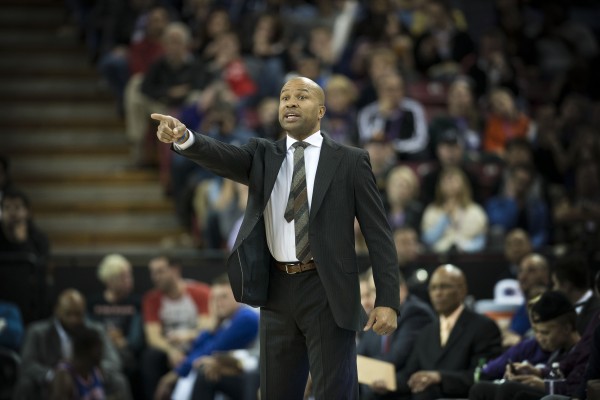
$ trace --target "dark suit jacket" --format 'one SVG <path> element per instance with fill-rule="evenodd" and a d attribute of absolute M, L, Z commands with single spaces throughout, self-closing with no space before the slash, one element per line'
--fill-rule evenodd
<path fill-rule="evenodd" d="M 397 373 L 398 391 L 405 394 L 410 391 L 407 382 L 412 374 L 421 370 L 434 370 L 440 372 L 442 379 L 440 387 L 443 397 L 468 397 L 469 389 L 473 383 L 473 374 L 480 358 L 489 359 L 500 354 L 501 350 L 501 334 L 495 322 L 485 316 L 477 314 L 465 308 L 459 317 L 444 347 L 440 345 L 440 324 L 438 318 L 422 330 L 417 339 L 410 357 L 405 368 Z"/>
<path fill-rule="evenodd" d="M 59 362 L 63 360 L 61 349 L 61 344 L 59 336 L 55 326 L 53 317 L 49 319 L 32 323 L 28 329 L 22 351 L 21 378 L 39 384 L 44 384 L 47 372 L 57 366 Z M 88 327 L 98 330 L 102 335 L 104 352 L 101 365 L 103 370 L 117 372 L 121 370 L 121 363 L 118 354 L 100 325 L 96 323 L 88 322 Z"/>
<path fill-rule="evenodd" d="M 584 303 L 581 311 L 578 315 L 576 325 L 577 323 L 577 331 L 582 335 L 583 335 L 592 318 L 600 311 L 600 298 L 594 295 Z"/>
<path fill-rule="evenodd" d="M 383 337 L 371 330 L 366 332 L 359 341 L 357 349 L 358 354 L 377 359 L 393 363 L 397 372 L 405 366 L 418 335 L 423 328 L 435 320 L 436 316 L 429 305 L 414 295 L 409 295 L 401 306 L 397 323 L 398 329 L 391 334 L 391 342 L 389 350 L 386 354 L 382 352 Z M 367 387 L 363 386 L 361 389 L 361 398 L 383 398 L 386 396 L 378 396 Z"/>
<path fill-rule="evenodd" d="M 393 240 L 371 168 L 368 154 L 365 150 L 339 145 L 323 133 L 323 141 L 316 173 L 309 220 L 309 236 L 311 251 L 327 296 L 336 324 L 344 329 L 357 330 L 362 328 L 366 315 L 360 304 L 358 276 L 359 270 L 354 245 L 354 218 L 358 220 L 369 250 L 376 288 L 376 306 L 386 306 L 399 310 L 399 289 L 397 261 Z M 217 174 L 249 186 L 248 201 L 243 221 L 235 244 L 227 263 L 231 285 L 237 301 L 260 307 L 266 303 L 272 257 L 268 249 L 263 214 L 286 154 L 286 138 L 273 142 L 263 139 L 251 139 L 248 144 L 238 147 L 220 142 L 205 136 L 194 133 L 195 143 L 189 148 L 178 152 Z"/>

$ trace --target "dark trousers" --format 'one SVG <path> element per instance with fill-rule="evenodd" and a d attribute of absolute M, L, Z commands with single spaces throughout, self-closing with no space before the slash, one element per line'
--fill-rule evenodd
<path fill-rule="evenodd" d="M 258 371 L 245 372 L 238 375 L 230 376 L 222 376 L 218 381 L 211 381 L 206 379 L 202 371 L 199 370 L 194 385 L 191 400 L 203 400 L 214 399 L 217 393 L 222 393 L 232 400 L 256 400 L 259 386 L 259 375 Z"/>
<path fill-rule="evenodd" d="M 169 366 L 167 354 L 164 352 L 155 348 L 147 347 L 142 353 L 141 359 L 140 372 L 143 384 L 144 399 L 153 399 L 158 383 L 163 375 L 169 371 Z"/>
<path fill-rule="evenodd" d="M 469 394 L 469 400 L 538 400 L 544 396 L 545 392 L 517 382 L 507 381 L 501 384 L 497 384 L 492 382 L 479 382 L 471 387 Z"/>
<path fill-rule="evenodd" d="M 358 388 L 356 358 L 355 332 L 337 327 L 329 306 L 324 288 L 316 270 L 309 271 L 293 275 L 271 268 L 268 303 L 261 308 L 260 323 L 260 350 L 261 400 L 302 400 L 309 370 L 311 374 L 313 393 L 317 400 L 352 400 L 358 398 Z"/>

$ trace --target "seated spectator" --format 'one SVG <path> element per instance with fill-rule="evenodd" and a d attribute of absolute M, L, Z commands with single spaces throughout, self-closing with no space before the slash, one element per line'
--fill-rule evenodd
<path fill-rule="evenodd" d="M 148 115 L 153 112 L 164 112 L 171 107 L 177 109 L 187 102 L 191 102 L 197 99 L 200 90 L 208 84 L 208 77 L 203 65 L 196 61 L 189 50 L 190 40 L 190 34 L 188 29 L 183 23 L 173 22 L 166 27 L 163 36 L 164 55 L 156 60 L 148 69 L 139 87 L 127 89 L 125 100 L 125 118 L 127 135 L 132 145 L 132 157 L 134 164 L 139 166 L 147 164 L 149 156 L 145 151 L 145 139 L 150 125 Z"/>
<path fill-rule="evenodd" d="M 213 326 L 202 331 L 194 340 L 186 354 L 185 359 L 172 370 L 162 377 L 157 390 L 156 397 L 160 398 L 172 388 L 175 383 L 179 386 L 187 379 L 192 381 L 196 378 L 195 374 L 189 374 L 193 369 L 197 369 L 197 375 L 206 373 L 202 368 L 205 361 L 204 356 L 214 355 L 215 353 L 248 348 L 257 339 L 259 318 L 258 313 L 246 305 L 236 302 L 227 275 L 223 274 L 214 279 L 211 288 L 210 304 L 212 310 Z M 176 398 L 189 398 L 190 390 L 187 391 L 188 396 L 183 396 L 179 389 L 175 387 Z"/>
<path fill-rule="evenodd" d="M 507 347 L 518 343 L 528 332 L 531 328 L 531 324 L 527 310 L 527 303 L 538 295 L 540 290 L 549 286 L 550 282 L 550 275 L 548 262 L 544 256 L 536 253 L 531 253 L 523 258 L 518 268 L 517 274 L 520 290 L 524 297 L 524 302 L 516 311 L 511 320 L 507 331 L 503 333 L 503 346 Z"/>
<path fill-rule="evenodd" d="M 366 51 L 356 51 L 354 57 L 358 59 L 353 63 L 356 64 L 355 68 L 366 66 L 366 71 L 355 71 L 354 75 L 364 76 L 363 81 L 359 86 L 359 97 L 357 101 L 357 107 L 359 110 L 372 103 L 377 101 L 378 97 L 376 83 L 381 78 L 386 75 L 396 73 L 398 61 L 395 53 L 386 46 L 379 46 Z M 362 47 L 369 47 L 368 44 Z"/>
<path fill-rule="evenodd" d="M 532 185 L 535 180 L 535 172 L 530 165 L 521 164 L 511 168 L 504 192 L 489 199 L 485 206 L 491 227 L 505 232 L 515 228 L 521 228 L 529 234 L 534 249 L 539 249 L 550 241 L 550 218 L 548 206 L 544 200 L 533 193 Z"/>
<path fill-rule="evenodd" d="M 61 363 L 56 370 L 54 378 L 50 385 L 49 392 L 49 400 L 79 399 L 102 399 L 106 398 L 103 375 L 101 369 L 101 364 L 103 348 L 102 338 L 96 330 L 84 326 L 75 330 L 72 334 L 72 355 L 70 359 Z M 118 398 L 124 398 L 121 394 L 117 393 Z M 117 397 L 111 395 L 110 399 L 116 399 Z"/>
<path fill-rule="evenodd" d="M 557 349 L 548 346 L 556 346 L 552 341 L 545 340 L 545 336 L 541 334 L 539 330 L 536 330 L 536 324 L 533 324 L 534 327 L 535 337 L 526 338 L 509 348 L 499 356 L 486 362 L 481 371 L 480 380 L 494 380 L 504 378 L 508 363 L 528 363 L 534 366 L 547 363 L 550 358 L 554 361 L 560 356 L 565 356 L 559 353 L 564 349 Z M 541 295 L 538 295 L 527 303 L 529 314 L 533 305 L 540 299 Z"/>
<path fill-rule="evenodd" d="M 380 140 L 391 143 L 399 160 L 406 160 L 415 161 L 427 159 L 427 151 L 428 137 L 426 116 L 422 105 L 416 101 L 405 97 L 405 84 L 403 79 L 396 71 L 381 76 L 376 83 L 377 93 L 377 100 L 359 110 L 358 119 L 359 138 L 361 145 L 373 139 Z"/>
<path fill-rule="evenodd" d="M 381 139 L 370 139 L 367 143 L 363 144 L 363 148 L 368 152 L 371 163 L 372 170 L 375 177 L 377 186 L 382 197 L 385 198 L 385 193 L 387 177 L 390 171 L 396 164 L 396 158 L 394 149 L 391 143 L 388 143 Z"/>
<path fill-rule="evenodd" d="M 465 397 L 473 383 L 473 373 L 480 359 L 489 359 L 498 355 L 501 350 L 500 344 L 501 338 L 498 328 L 492 320 L 482 315 L 477 314 L 465 307 L 464 302 L 467 292 L 466 278 L 459 268 L 449 264 L 440 266 L 434 272 L 429 283 L 429 292 L 433 308 L 439 317 L 420 331 L 405 367 L 396 373 L 399 395 L 411 395 L 413 399 L 431 400 L 443 397 L 450 398 Z"/>
<path fill-rule="evenodd" d="M 419 229 L 423 210 L 423 206 L 418 199 L 419 193 L 419 179 L 410 167 L 404 166 L 395 166 L 389 173 L 386 182 L 386 204 L 388 221 L 393 231 L 403 227 L 410 227 L 414 229 Z"/>
<path fill-rule="evenodd" d="M 28 328 L 22 351 L 22 360 L 19 378 L 14 395 L 14 399 L 35 400 L 43 398 L 41 394 L 46 393 L 49 384 L 53 381 L 60 363 L 71 358 L 73 354 L 73 334 L 79 329 L 86 327 L 95 331 L 102 339 L 102 352 L 100 367 L 103 372 L 104 388 L 107 396 L 121 396 L 117 398 L 127 400 L 131 398 L 129 387 L 125 378 L 121 373 L 121 364 L 118 354 L 101 326 L 85 319 L 85 300 L 81 293 L 73 289 L 67 289 L 60 294 L 55 307 L 54 316 L 44 320 L 32 323 Z"/>
<path fill-rule="evenodd" d="M 109 254 L 102 259 L 98 267 L 97 276 L 105 287 L 104 291 L 89 297 L 87 302 L 88 306 L 88 314 L 91 319 L 95 320 L 103 325 L 112 343 L 119 353 L 124 371 L 137 398 L 138 398 L 136 391 L 139 386 L 139 369 L 137 361 L 144 345 L 144 336 L 141 315 L 141 306 L 139 297 L 132 293 L 134 285 L 131 264 L 126 258 L 119 254 Z"/>
<path fill-rule="evenodd" d="M 483 150 L 501 157 L 504 155 L 507 142 L 514 138 L 526 138 L 530 128 L 530 122 L 528 117 L 517 109 L 513 96 L 507 89 L 501 88 L 497 88 L 492 91 L 490 95 L 490 114 L 487 119 L 484 135 Z"/>
<path fill-rule="evenodd" d="M 434 117 L 429 124 L 430 149 L 435 149 L 442 134 L 448 130 L 455 129 L 462 145 L 466 153 L 469 158 L 475 158 L 479 155 L 481 148 L 482 121 L 474 98 L 473 91 L 467 79 L 459 78 L 452 82 L 448 90 L 447 99 L 447 110 L 445 114 Z"/>
<path fill-rule="evenodd" d="M 553 289 L 561 292 L 566 295 L 569 300 L 574 306 L 577 313 L 577 322 L 576 329 L 582 336 L 590 322 L 600 310 L 600 298 L 591 290 L 589 275 L 590 271 L 583 255 L 571 255 L 557 259 L 552 269 L 551 276 L 553 284 Z"/>
<path fill-rule="evenodd" d="M 357 112 L 355 104 L 357 99 L 358 92 L 356 87 L 352 81 L 343 75 L 333 75 L 328 79 L 324 88 L 325 94 L 327 112 L 321 121 L 321 127 L 323 131 L 328 133 L 336 142 L 348 145 L 358 145 L 358 133 L 356 129 L 356 124 Z"/>
<path fill-rule="evenodd" d="M 1 300 L 0 301 L 0 348 L 6 348 L 19 353 L 23 339 L 24 331 L 24 326 L 20 311 L 17 305 L 13 303 Z"/>
<path fill-rule="evenodd" d="M 472 387 L 469 393 L 469 400 L 511 400 L 516 398 L 526 400 L 537 400 L 548 393 L 543 380 L 553 363 L 560 362 L 560 368 L 566 379 L 566 387 L 556 388 L 556 394 L 574 395 L 579 389 L 589 354 L 587 350 L 591 337 L 591 333 L 587 334 L 584 343 L 576 328 L 576 314 L 572 305 L 565 295 L 556 291 L 548 291 L 532 306 L 531 313 L 532 321 L 536 328 L 536 336 L 541 346 L 556 352 L 556 357 L 550 357 L 544 368 L 537 368 L 527 363 L 514 363 L 506 367 L 505 381 L 500 384 L 492 382 L 479 382 Z"/>
<path fill-rule="evenodd" d="M 50 245 L 47 235 L 36 226 L 31 215 L 31 209 L 29 200 L 25 193 L 16 189 L 8 189 L 3 194 L 0 204 L 2 211 L 2 217 L 0 220 L 0 252 L 14 252 L 31 253 L 43 261 L 47 260 L 50 252 Z"/>
<path fill-rule="evenodd" d="M 474 83 L 476 98 L 479 99 L 489 93 L 495 88 L 502 87 L 511 91 L 514 95 L 518 95 L 519 89 L 517 79 L 518 78 L 516 68 L 508 54 L 506 47 L 506 40 L 502 33 L 498 30 L 491 30 L 484 33 L 479 40 L 479 45 L 477 57 L 473 57 L 473 61 L 466 71 L 467 75 L 471 78 Z"/>
<path fill-rule="evenodd" d="M 380 336 L 371 331 L 366 331 L 357 347 L 357 354 L 393 363 L 398 372 L 405 366 L 418 335 L 425 326 L 434 321 L 435 316 L 429 305 L 413 295 L 409 293 L 408 287 L 401 273 L 400 280 L 400 311 L 397 323 L 397 329 L 391 334 L 384 336 Z M 361 385 L 361 399 L 377 399 L 384 398 L 388 391 L 382 381 L 376 381 L 369 385 Z"/>
<path fill-rule="evenodd" d="M 438 133 L 435 149 L 435 153 L 438 161 L 431 169 L 431 170 L 422 177 L 422 185 L 421 200 L 424 204 L 428 204 L 434 201 L 436 189 L 438 185 L 440 176 L 445 168 L 459 168 L 467 177 L 475 200 L 480 202 L 480 185 L 477 178 L 470 170 L 468 161 L 465 156 L 465 143 L 456 128 L 448 128 L 447 130 Z"/>
<path fill-rule="evenodd" d="M 515 228 L 507 233 L 504 239 L 504 246 L 503 250 L 504 256 L 508 263 L 507 270 L 513 278 L 519 274 L 519 267 L 522 261 L 525 257 L 533 252 L 533 250 L 529 236 L 523 229 Z"/>
<path fill-rule="evenodd" d="M 431 79 L 449 81 L 458 75 L 461 69 L 460 65 L 464 58 L 474 52 L 474 45 L 468 33 L 457 28 L 454 22 L 451 9 L 449 3 L 443 0 L 430 0 L 425 8 L 428 26 L 421 36 L 415 41 L 415 56 L 416 66 L 419 71 Z"/>
<path fill-rule="evenodd" d="M 248 186 L 226 179 L 221 181 L 221 186 L 219 194 L 213 203 L 206 212 L 206 218 L 203 222 L 203 235 L 206 245 L 210 248 L 223 248 L 234 226 L 239 219 L 243 217 L 248 197 Z"/>
<path fill-rule="evenodd" d="M 184 280 L 181 275 L 181 265 L 175 260 L 166 256 L 158 256 L 150 260 L 149 264 L 150 276 L 155 287 L 144 295 L 142 303 L 144 328 L 146 341 L 148 347 L 143 351 L 141 359 L 141 372 L 145 399 L 152 399 L 159 380 L 164 374 L 184 361 L 185 355 L 201 330 L 207 325 L 208 304 L 210 289 L 205 283 Z"/>
<path fill-rule="evenodd" d="M 481 207 L 473 202 L 468 181 L 464 173 L 459 168 L 449 168 L 441 172 L 437 188 L 435 200 L 426 207 L 421 224 L 422 238 L 423 242 L 433 251 L 437 253 L 444 253 L 449 251 L 474 252 L 482 250 L 485 246 L 487 229 L 487 217 Z"/>

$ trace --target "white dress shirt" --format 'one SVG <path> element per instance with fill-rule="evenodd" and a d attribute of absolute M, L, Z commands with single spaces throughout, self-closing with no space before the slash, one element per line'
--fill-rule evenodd
<path fill-rule="evenodd" d="M 292 146 L 297 140 L 287 136 L 286 145 L 287 150 L 286 157 L 280 168 L 277 178 L 264 212 L 264 219 L 268 246 L 272 255 L 277 261 L 286 262 L 298 261 L 295 246 L 295 231 L 294 220 L 288 223 L 284 217 L 289 195 L 293 172 L 293 154 L 295 150 Z M 307 193 L 310 210 L 315 179 L 323 138 L 319 130 L 304 140 L 309 145 L 304 152 Z M 175 148 L 182 150 L 191 146 L 194 142 L 194 136 L 190 134 L 188 140 L 181 144 L 174 143 Z"/>

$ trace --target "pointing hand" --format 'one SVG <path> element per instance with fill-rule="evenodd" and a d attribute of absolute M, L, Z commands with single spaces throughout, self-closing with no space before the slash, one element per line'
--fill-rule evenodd
<path fill-rule="evenodd" d="M 156 113 L 151 114 L 151 118 L 160 122 L 157 129 L 157 136 L 160 141 L 164 143 L 171 143 L 179 141 L 182 137 L 186 136 L 185 140 L 187 140 L 188 133 L 187 129 L 185 125 L 175 118 L 170 116 Z"/>

